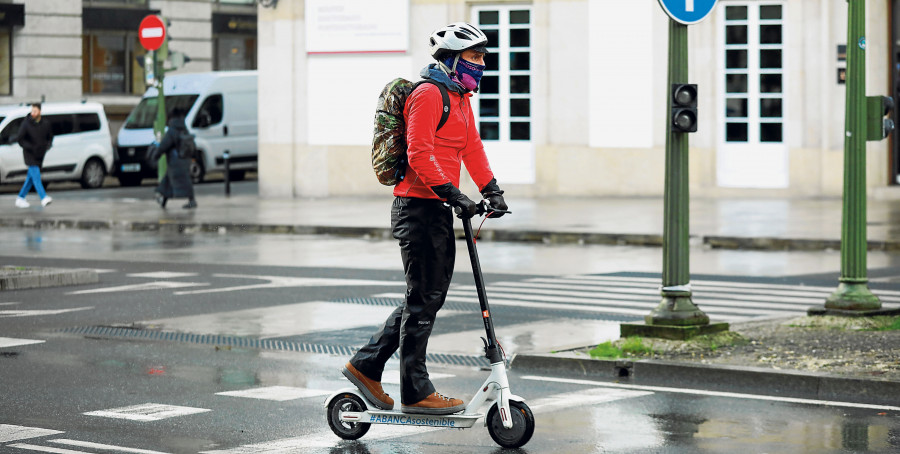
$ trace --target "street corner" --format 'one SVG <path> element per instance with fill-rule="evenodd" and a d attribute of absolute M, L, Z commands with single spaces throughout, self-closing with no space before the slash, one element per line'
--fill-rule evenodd
<path fill-rule="evenodd" d="M 83 268 L 57 268 L 7 265 L 2 265 L 0 269 L 0 291 L 80 285 L 98 283 L 100 278 L 95 270 Z"/>

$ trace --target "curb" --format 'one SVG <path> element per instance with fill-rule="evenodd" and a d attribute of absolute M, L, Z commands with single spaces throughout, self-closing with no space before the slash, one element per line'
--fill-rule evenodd
<path fill-rule="evenodd" d="M 229 221 L 189 222 L 173 219 L 163 219 L 154 221 L 62 219 L 4 219 L 0 220 L 0 227 L 40 229 L 115 230 L 141 232 L 206 233 L 292 234 L 297 235 L 332 235 L 336 236 L 391 239 L 392 235 L 389 227 L 308 225 L 238 223 Z M 619 245 L 661 247 L 663 243 L 662 234 L 643 234 L 502 229 L 481 231 L 479 237 L 488 241 L 551 244 L 562 244 Z M 721 236 L 717 235 L 691 235 L 691 243 L 704 245 L 714 249 L 753 250 L 798 250 L 807 251 L 840 250 L 840 239 L 823 239 Z M 882 240 L 870 240 L 866 249 L 874 251 L 900 251 L 900 241 Z M 457 237 L 463 238 L 462 229 L 455 229 Z"/>
<path fill-rule="evenodd" d="M 89 269 L 74 269 L 52 268 L 26 267 L 2 266 L 0 270 L 0 291 L 77 285 L 90 284 L 99 282 L 99 277 L 96 271 Z"/>
<path fill-rule="evenodd" d="M 560 354 L 517 354 L 512 361 L 511 368 L 532 371 L 552 371 L 557 374 L 567 374 L 601 380 L 624 380 L 631 384 L 638 385 L 701 389 L 710 391 L 743 393 L 755 395 L 891 406 L 900 406 L 900 382 L 872 379 L 849 378 L 821 373 L 778 370 L 764 368 L 683 363 L 655 360 L 620 361 L 612 360 L 595 360 L 564 353 Z"/>

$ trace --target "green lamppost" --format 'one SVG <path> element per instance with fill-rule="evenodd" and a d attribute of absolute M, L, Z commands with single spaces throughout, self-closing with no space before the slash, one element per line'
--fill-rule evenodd
<path fill-rule="evenodd" d="M 154 65 L 156 69 L 158 94 L 157 97 L 157 116 L 154 122 L 154 137 L 157 142 L 160 142 L 164 134 L 167 120 L 166 113 L 164 87 L 164 63 L 168 57 L 168 39 L 165 39 L 159 49 L 154 52 Z M 165 153 L 158 159 L 158 181 L 162 181 L 167 172 L 167 159 Z"/>
<path fill-rule="evenodd" d="M 675 339 L 687 339 L 697 335 L 713 333 L 728 330 L 728 323 L 710 323 L 708 316 L 693 303 L 690 283 L 689 240 L 689 134 L 697 130 L 697 86 L 686 83 L 688 76 L 688 24 L 697 22 L 712 10 L 716 0 L 707 0 L 705 6 L 691 2 L 691 9 L 687 8 L 685 1 L 659 1 L 671 18 L 669 22 L 669 46 L 668 83 L 671 90 L 669 94 L 665 167 L 663 246 L 663 260 L 661 302 L 645 319 L 645 324 L 620 324 L 621 337 L 634 336 L 657 337 Z M 708 8 L 698 19 L 695 7 L 707 6 Z"/>
<path fill-rule="evenodd" d="M 881 300 L 868 289 L 867 268 L 867 245 L 866 142 L 870 140 L 883 140 L 893 129 L 893 121 L 883 118 L 890 115 L 893 108 L 893 98 L 879 96 L 866 97 L 865 38 L 865 0 L 848 0 L 848 25 L 844 157 L 844 174 L 841 249 L 841 275 L 838 287 L 826 300 L 824 307 L 813 307 L 808 310 L 808 315 L 875 315 L 898 312 L 891 310 L 882 310 Z"/>

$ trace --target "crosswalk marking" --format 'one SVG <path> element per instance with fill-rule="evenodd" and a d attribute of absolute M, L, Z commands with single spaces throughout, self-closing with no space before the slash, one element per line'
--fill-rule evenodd
<path fill-rule="evenodd" d="M 600 275 L 568 275 L 557 277 L 542 277 L 493 283 L 486 287 L 491 305 L 556 310 L 565 310 L 639 316 L 644 316 L 660 304 L 659 278 Z M 805 315 L 810 307 L 821 306 L 834 289 L 822 287 L 779 284 L 761 284 L 742 282 L 699 280 L 692 282 L 693 300 L 705 313 L 717 320 L 732 322 L 762 317 L 795 316 Z M 470 285 L 453 285 L 448 293 L 447 301 L 478 304 L 476 288 Z M 900 307 L 900 292 L 875 290 L 886 309 Z M 373 297 L 402 299 L 404 294 L 385 291 Z"/>
<path fill-rule="evenodd" d="M 0 337 L 0 348 L 4 348 L 35 344 L 44 343 L 44 340 L 22 339 L 10 338 Z"/>
<path fill-rule="evenodd" d="M 833 288 L 831 287 L 767 283 L 760 283 L 714 280 L 691 280 L 692 286 L 724 287 L 754 289 L 799 290 L 804 290 L 831 293 L 835 291 L 837 287 L 837 282 Z M 603 282 L 624 282 L 647 283 L 659 285 L 661 281 L 660 278 L 646 277 L 621 276 L 599 275 L 566 275 L 556 279 L 568 280 L 576 282 L 592 281 Z M 887 297 L 900 297 L 900 291 L 886 290 L 874 290 L 879 296 L 883 295 Z"/>
<path fill-rule="evenodd" d="M 84 415 L 149 422 L 181 416 L 212 411 L 207 409 L 188 407 L 151 403 L 137 405 L 106 410 L 102 410 L 84 413 Z"/>
<path fill-rule="evenodd" d="M 0 443 L 48 436 L 60 434 L 65 432 L 55 430 L 32 427 L 4 424 L 0 424 Z"/>
<path fill-rule="evenodd" d="M 246 390 L 232 391 L 216 393 L 217 395 L 279 401 L 285 401 L 311 397 L 326 396 L 334 391 L 282 386 L 271 386 L 269 387 L 255 388 Z"/>

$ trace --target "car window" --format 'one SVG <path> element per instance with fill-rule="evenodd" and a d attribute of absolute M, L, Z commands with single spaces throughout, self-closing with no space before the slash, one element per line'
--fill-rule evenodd
<path fill-rule="evenodd" d="M 75 116 L 72 114 L 55 114 L 51 115 L 42 115 L 43 119 L 50 122 L 54 137 L 72 133 L 76 131 L 75 126 Z"/>
<path fill-rule="evenodd" d="M 0 134 L 0 144 L 8 144 L 15 139 L 21 126 L 22 122 L 24 118 L 17 118 L 12 120 L 3 130 Z"/>
<path fill-rule="evenodd" d="M 84 132 L 95 131 L 100 130 L 101 124 L 100 119 L 98 114 L 94 113 L 84 113 L 80 114 L 76 114 L 76 118 L 78 125 L 77 131 Z"/>
<path fill-rule="evenodd" d="M 157 97 L 151 97 L 143 98 L 127 118 L 123 126 L 126 129 L 141 129 L 152 128 L 157 115 Z M 186 112 L 191 109 L 199 95 L 174 95 L 172 96 L 165 96 L 167 118 L 171 118 L 175 109 L 179 108 Z"/>
<path fill-rule="evenodd" d="M 202 128 L 217 124 L 221 122 L 223 118 L 224 109 L 223 106 L 223 98 L 221 94 L 216 94 L 206 98 L 202 104 L 193 122 L 192 126 Z"/>

